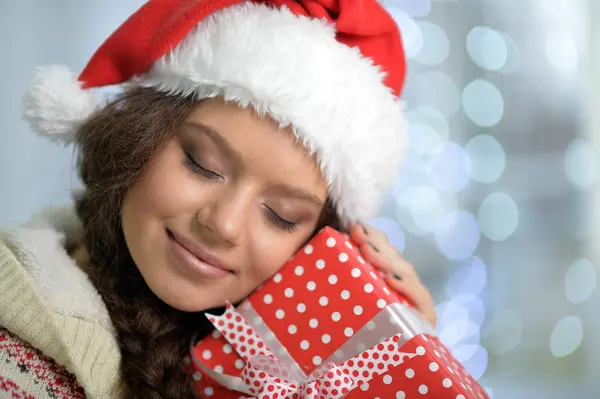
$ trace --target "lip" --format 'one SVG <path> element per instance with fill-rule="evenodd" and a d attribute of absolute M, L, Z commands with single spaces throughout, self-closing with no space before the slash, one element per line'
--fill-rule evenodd
<path fill-rule="evenodd" d="M 208 253 L 195 242 L 183 236 L 177 234 L 170 230 L 167 230 L 170 245 L 173 252 L 179 262 L 191 269 L 205 278 L 218 279 L 231 275 L 235 272 L 230 268 L 220 259 Z"/>

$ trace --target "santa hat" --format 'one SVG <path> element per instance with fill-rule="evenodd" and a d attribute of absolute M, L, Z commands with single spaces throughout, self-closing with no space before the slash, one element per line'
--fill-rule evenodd
<path fill-rule="evenodd" d="M 38 133 L 68 142 L 72 140 L 77 129 L 97 107 L 89 89 L 118 84 L 140 85 L 170 94 L 194 97 L 200 99 L 221 96 L 244 107 L 251 106 L 260 114 L 269 116 L 284 126 L 290 126 L 311 153 L 316 153 L 322 172 L 328 183 L 329 194 L 343 223 L 363 221 L 375 215 L 382 199 L 395 177 L 402 157 L 404 133 L 403 108 L 399 98 L 405 75 L 405 59 L 399 30 L 394 20 L 376 0 L 150 0 L 117 29 L 101 46 L 77 78 L 63 66 L 40 67 L 25 96 L 25 117 Z"/>

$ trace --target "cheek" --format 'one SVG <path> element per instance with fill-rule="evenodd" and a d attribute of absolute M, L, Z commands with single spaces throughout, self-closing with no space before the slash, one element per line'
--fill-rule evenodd
<path fill-rule="evenodd" d="M 258 255 L 255 263 L 257 276 L 261 283 L 268 279 L 278 271 L 302 246 L 305 241 L 305 237 L 299 237 L 295 234 L 279 234 L 279 237 L 270 237 L 267 235 L 259 235 L 254 241 L 253 247 Z"/>
<path fill-rule="evenodd" d="M 192 216 L 197 206 L 198 184 L 194 177 L 184 168 L 180 148 L 172 141 L 167 143 L 157 152 L 133 185 L 129 189 L 125 197 L 121 215 L 124 235 L 131 254 L 139 268 L 153 265 L 153 258 L 157 256 L 157 251 L 163 246 L 166 239 L 165 222 L 170 219 Z"/>
<path fill-rule="evenodd" d="M 200 187 L 196 178 L 184 168 L 180 149 L 173 139 L 163 147 L 154 157 L 131 188 L 126 198 L 129 209 L 143 219 L 162 219 L 176 217 L 194 210 L 197 205 Z"/>

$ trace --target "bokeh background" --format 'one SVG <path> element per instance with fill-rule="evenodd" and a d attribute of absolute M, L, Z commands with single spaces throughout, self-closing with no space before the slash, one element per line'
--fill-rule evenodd
<path fill-rule="evenodd" d="M 600 194 L 598 153 L 600 149 L 600 46 L 594 39 L 599 36 L 600 1 L 589 0 L 383 0 L 402 30 L 410 63 L 405 94 L 409 122 L 409 150 L 405 164 L 374 225 L 387 232 L 391 240 L 417 268 L 436 298 L 439 319 L 438 334 L 495 399 L 592 399 L 600 397 L 600 294 L 597 289 L 599 260 Z M 138 0 L 79 1 L 75 0 L 0 0 L 0 204 L 0 225 L 18 225 L 45 205 L 69 203 L 71 190 L 79 185 L 74 172 L 73 148 L 61 148 L 33 135 L 21 119 L 21 96 L 37 64 L 64 63 L 79 71 L 102 40 L 144 1 Z"/>

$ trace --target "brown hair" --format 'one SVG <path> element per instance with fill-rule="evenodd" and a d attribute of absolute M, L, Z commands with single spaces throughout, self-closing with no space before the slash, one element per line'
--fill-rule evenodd
<path fill-rule="evenodd" d="M 88 274 L 105 302 L 116 330 L 122 354 L 122 372 L 127 388 L 127 398 L 168 399 L 195 398 L 191 377 L 181 369 L 181 361 L 193 338 L 204 336 L 213 329 L 202 313 L 186 313 L 171 308 L 154 295 L 146 284 L 130 256 L 122 231 L 120 214 L 124 196 L 157 149 L 182 123 L 196 103 L 192 98 L 168 95 L 146 88 L 130 88 L 88 119 L 78 132 L 77 143 L 79 150 L 79 172 L 86 189 L 77 202 L 77 212 L 84 225 L 84 243 L 89 255 Z M 332 206 L 328 205 L 318 226 L 330 225 L 339 228 Z"/>

